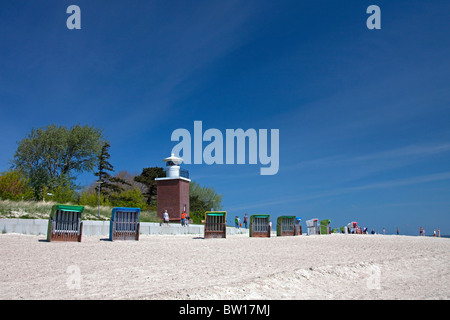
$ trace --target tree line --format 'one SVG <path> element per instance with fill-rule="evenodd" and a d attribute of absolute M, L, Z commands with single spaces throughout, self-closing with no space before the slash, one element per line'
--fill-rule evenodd
<path fill-rule="evenodd" d="M 144 210 L 156 211 L 156 203 L 157 191 L 155 178 L 166 176 L 163 167 L 153 167 L 143 168 L 141 174 L 134 174 L 124 171 L 114 174 L 114 168 L 110 161 L 110 144 L 105 138 L 101 129 L 86 125 L 78 125 L 68 128 L 64 126 L 50 125 L 43 128 L 34 129 L 24 138 L 18 142 L 18 146 L 11 163 L 11 167 L 0 175 L 0 198 L 12 200 L 52 200 L 59 203 L 70 203 L 93 206 L 97 206 L 100 190 L 100 204 L 108 206 L 138 207 Z M 222 198 L 213 188 L 201 186 L 194 182 L 190 183 L 190 207 L 191 215 L 198 216 L 195 212 L 203 212 L 212 208 L 220 209 Z M 89 171 L 97 178 L 88 186 L 82 187 L 76 184 L 76 175 Z"/>

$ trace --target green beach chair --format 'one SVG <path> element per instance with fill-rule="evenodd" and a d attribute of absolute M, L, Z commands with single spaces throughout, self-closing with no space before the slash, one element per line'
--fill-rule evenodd
<path fill-rule="evenodd" d="M 270 215 L 251 215 L 250 218 L 249 237 L 270 237 L 271 231 L 271 229 L 269 225 L 270 219 Z"/>
<path fill-rule="evenodd" d="M 277 218 L 277 236 L 294 236 L 295 221 L 296 217 L 294 216 L 281 216 Z"/>
<path fill-rule="evenodd" d="M 331 233 L 331 229 L 329 225 L 330 225 L 331 221 L 332 220 L 326 219 L 320 221 L 320 234 L 329 234 Z"/>
<path fill-rule="evenodd" d="M 226 238 L 226 217 L 227 211 L 206 211 L 205 214 L 205 218 L 204 237 L 205 239 L 210 238 Z"/>
<path fill-rule="evenodd" d="M 52 207 L 49 219 L 47 235 L 47 241 L 70 241 L 81 242 L 82 232 L 82 213 L 85 207 L 81 206 L 62 205 L 58 204 Z"/>

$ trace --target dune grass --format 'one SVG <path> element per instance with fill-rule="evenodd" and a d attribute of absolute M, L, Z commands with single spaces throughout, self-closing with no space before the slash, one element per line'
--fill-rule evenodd
<path fill-rule="evenodd" d="M 44 202 L 40 201 L 22 201 L 0 200 L 0 218 L 10 218 L 33 219 L 48 219 L 52 206 L 57 203 L 49 201 Z M 100 206 L 100 214 L 98 217 L 98 208 L 85 205 L 83 213 L 83 220 L 110 220 L 113 207 L 104 206 Z M 157 215 L 155 211 L 141 211 L 140 218 L 140 222 L 161 222 L 161 219 Z M 69 205 L 74 205 L 70 203 L 66 203 Z"/>

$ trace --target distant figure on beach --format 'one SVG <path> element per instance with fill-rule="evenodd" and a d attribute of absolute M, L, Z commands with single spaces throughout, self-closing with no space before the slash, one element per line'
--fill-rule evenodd
<path fill-rule="evenodd" d="M 186 213 L 183 211 L 181 215 L 181 225 L 184 226 L 186 225 Z"/>
<path fill-rule="evenodd" d="M 419 229 L 419 236 L 422 236 L 423 234 L 423 229 L 421 226 Z"/>
<path fill-rule="evenodd" d="M 245 228 L 247 229 L 248 227 L 248 216 L 246 212 L 243 219 L 243 220 Z"/>
<path fill-rule="evenodd" d="M 398 236 L 399 234 L 399 228 L 397 226 L 397 231 L 396 232 Z"/>
<path fill-rule="evenodd" d="M 438 227 L 437 231 L 438 233 L 438 237 L 440 237 L 440 229 Z"/>
<path fill-rule="evenodd" d="M 170 221 L 169 215 L 167 211 L 166 209 L 163 215 L 163 219 L 166 226 L 167 225 L 168 227 L 169 223 L 169 219 Z"/>
<path fill-rule="evenodd" d="M 383 235 L 387 234 L 386 233 L 386 231 L 384 227 L 382 230 L 383 231 Z"/>
<path fill-rule="evenodd" d="M 235 227 L 238 228 L 239 228 L 239 219 L 237 215 L 235 218 Z"/>
<path fill-rule="evenodd" d="M 376 230 L 372 229 L 371 234 L 375 234 L 375 231 Z"/>
<path fill-rule="evenodd" d="M 186 215 L 186 226 L 189 226 L 190 222 L 190 216 L 188 215 Z"/>

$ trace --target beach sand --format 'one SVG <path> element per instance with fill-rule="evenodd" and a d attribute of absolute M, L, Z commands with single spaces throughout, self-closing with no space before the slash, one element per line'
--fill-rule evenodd
<path fill-rule="evenodd" d="M 0 299 L 227 299 L 387 299 L 450 299 L 450 239 L 441 238 L 383 235 L 340 235 L 258 238 L 250 238 L 246 235 L 234 235 L 224 239 L 204 239 L 200 236 L 184 235 L 179 236 L 141 235 L 140 241 L 108 241 L 102 237 L 83 237 L 81 243 L 45 242 L 45 236 L 35 236 L 3 233 L 0 237 Z"/>

